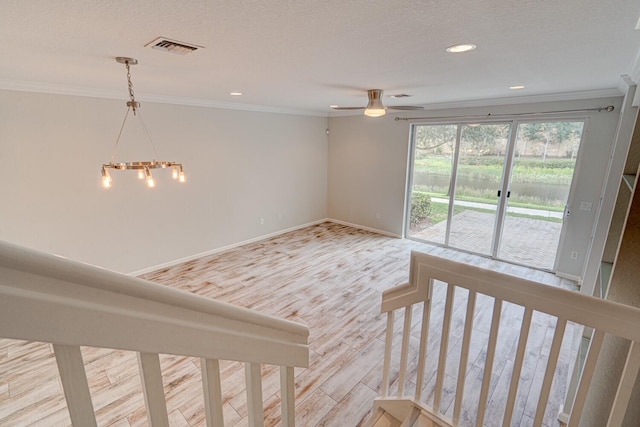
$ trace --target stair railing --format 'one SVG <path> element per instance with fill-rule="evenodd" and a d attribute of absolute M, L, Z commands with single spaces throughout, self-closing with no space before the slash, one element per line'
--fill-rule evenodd
<path fill-rule="evenodd" d="M 571 427 L 578 426 L 605 335 L 610 334 L 627 340 L 630 344 L 627 358 L 609 414 L 607 427 L 621 426 L 640 367 L 640 309 L 559 288 L 414 251 L 411 255 L 409 282 L 383 292 L 381 312 L 387 313 L 386 344 L 380 397 L 375 405 L 397 411 L 409 401 L 423 409 L 423 413 L 438 426 L 457 426 L 461 421 L 469 354 L 475 320 L 479 316 L 475 309 L 478 298 L 493 297 L 493 305 L 480 390 L 474 390 L 475 426 L 484 425 L 501 320 L 505 305 L 512 304 L 523 310 L 511 376 L 500 425 L 511 425 L 533 314 L 539 312 L 557 318 L 533 422 L 534 427 L 542 425 L 560 352 L 567 327 L 579 326 L 574 335 L 581 336 L 581 327 L 594 328 L 593 337 L 567 424 Z M 392 361 L 394 330 L 394 312 L 404 309 L 404 320 L 401 327 L 400 359 L 397 371 Z M 442 407 L 445 392 L 452 393 L 451 385 L 445 391 L 445 383 L 452 370 L 447 368 L 447 360 L 451 360 L 453 353 L 459 357 L 453 402 L 446 408 Z M 432 406 L 423 401 L 425 367 L 428 361 L 437 365 Z M 432 317 L 432 303 L 435 285 L 447 287 L 442 317 Z M 435 340 L 436 355 L 427 354 L 429 323 L 442 321 L 439 349 Z M 464 322 L 461 340 L 459 352 L 455 352 L 449 342 L 452 322 Z M 454 316 L 454 299 L 461 291 L 467 295 L 465 315 Z M 412 313 L 422 305 L 422 320 L 412 327 Z M 397 378 L 397 394 L 390 396 L 392 366 Z M 417 354 L 410 355 L 410 340 L 420 335 Z M 405 387 L 409 378 L 415 386 L 414 394 L 406 393 Z M 414 363 L 415 376 L 407 378 L 409 362 Z"/>
<path fill-rule="evenodd" d="M 280 366 L 282 426 L 294 426 L 294 367 L 307 367 L 309 358 L 308 339 L 309 332 L 306 326 L 139 279 L 0 241 L 0 336 L 4 338 L 52 343 L 71 420 L 74 426 L 96 426 L 96 420 L 83 363 L 80 345 L 133 351 L 137 352 L 148 419 L 153 427 L 169 425 L 159 359 L 159 353 L 197 357 L 201 359 L 207 426 L 223 427 L 221 383 L 219 360 L 243 361 L 245 365 L 249 425 L 253 427 L 264 426 L 261 374 L 261 364 Z"/>

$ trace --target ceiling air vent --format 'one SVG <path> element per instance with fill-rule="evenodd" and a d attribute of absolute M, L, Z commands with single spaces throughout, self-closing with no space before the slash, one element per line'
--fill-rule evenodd
<path fill-rule="evenodd" d="M 408 94 L 403 93 L 401 94 L 390 95 L 391 98 L 405 98 L 413 96 Z"/>
<path fill-rule="evenodd" d="M 203 46 L 200 46 L 183 42 L 181 42 L 164 37 L 160 37 L 156 39 L 145 45 L 145 47 L 149 47 L 160 50 L 176 54 L 183 55 L 193 52 L 199 49 L 203 48 Z"/>

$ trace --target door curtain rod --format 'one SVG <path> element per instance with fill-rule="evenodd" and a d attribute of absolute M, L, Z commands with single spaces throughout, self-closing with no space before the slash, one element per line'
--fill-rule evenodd
<path fill-rule="evenodd" d="M 469 120 L 494 118 L 498 119 L 514 117 L 529 116 L 536 116 L 549 114 L 570 113 L 593 111 L 601 112 L 603 111 L 610 112 L 614 110 L 614 105 L 609 105 L 605 107 L 601 107 L 585 109 L 578 109 L 560 110 L 541 112 L 515 113 L 511 114 L 495 115 L 490 114 L 482 115 L 458 116 L 447 116 L 425 117 L 395 117 L 395 121 L 429 120 L 449 120 L 453 119 L 457 120 L 462 119 L 469 119 Z"/>

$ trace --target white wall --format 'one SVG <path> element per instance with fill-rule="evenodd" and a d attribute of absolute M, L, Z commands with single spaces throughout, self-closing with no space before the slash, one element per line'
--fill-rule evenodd
<path fill-rule="evenodd" d="M 589 112 L 589 124 L 579 153 L 577 184 L 571 209 L 572 214 L 567 222 L 567 235 L 559 261 L 558 272 L 576 277 L 581 274 L 589 242 L 617 123 L 622 98 L 617 98 L 465 108 L 388 114 L 382 118 L 369 118 L 362 115 L 330 118 L 328 208 L 328 214 L 330 218 L 380 230 L 397 235 L 403 235 L 404 204 L 408 162 L 410 123 L 405 121 L 395 121 L 395 116 L 408 117 L 426 117 L 476 115 L 494 115 L 559 110 L 591 108 L 613 104 L 617 109 L 613 112 Z M 589 212 L 578 210 L 581 201 L 593 202 L 593 209 Z M 570 259 L 569 254 L 573 251 L 579 251 L 578 260 Z"/>
<path fill-rule="evenodd" d="M 158 160 L 182 161 L 188 181 L 182 185 L 170 179 L 170 171 L 153 171 L 158 186 L 151 190 L 131 172 L 113 172 L 113 188 L 106 190 L 101 187 L 100 165 L 108 162 L 126 109 L 125 101 L 8 91 L 0 91 L 0 239 L 123 272 L 139 270 L 326 218 L 327 194 L 327 118 L 147 103 L 142 102 L 142 114 L 159 153 Z M 116 161 L 151 160 L 153 150 L 141 136 L 139 124 L 129 119 Z"/>

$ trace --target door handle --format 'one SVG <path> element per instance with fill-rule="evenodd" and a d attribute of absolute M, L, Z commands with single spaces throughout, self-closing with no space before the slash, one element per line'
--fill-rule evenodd
<path fill-rule="evenodd" d="M 497 193 L 497 197 L 500 197 L 501 195 L 501 190 L 498 190 Z M 506 197 L 509 198 L 510 196 L 510 191 L 507 191 L 507 193 Z"/>

